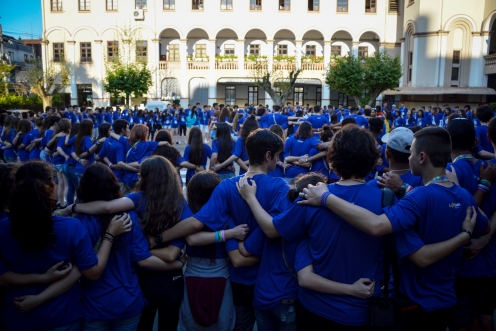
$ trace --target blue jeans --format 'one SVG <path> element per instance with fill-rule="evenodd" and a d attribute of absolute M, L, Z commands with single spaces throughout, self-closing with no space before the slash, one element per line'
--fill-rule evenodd
<path fill-rule="evenodd" d="M 133 331 L 137 330 L 137 329 L 141 314 L 136 316 L 129 318 L 111 321 L 91 321 L 83 320 L 82 327 L 82 331 Z"/>
<path fill-rule="evenodd" d="M 296 308 L 295 304 L 287 303 L 281 303 L 276 309 L 272 310 L 266 311 L 255 309 L 255 314 L 257 322 L 258 331 L 271 331 L 275 330 L 284 331 L 296 331 Z"/>
<path fill-rule="evenodd" d="M 67 204 L 73 204 L 74 200 L 75 192 L 78 186 L 78 179 L 75 173 L 75 167 L 74 165 L 64 164 L 63 168 L 63 172 L 67 179 L 68 187 L 67 194 L 66 198 Z"/>
<path fill-rule="evenodd" d="M 79 320 L 75 322 L 67 325 L 50 330 L 51 331 L 80 331 L 81 329 L 81 324 L 80 320 Z"/>

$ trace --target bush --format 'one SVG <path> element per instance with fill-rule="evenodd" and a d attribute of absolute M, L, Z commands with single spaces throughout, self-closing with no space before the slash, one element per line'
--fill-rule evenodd
<path fill-rule="evenodd" d="M 24 96 L 12 95 L 0 95 L 0 108 L 11 109 L 23 109 L 38 110 L 42 110 L 42 101 L 40 97 L 36 94 L 32 94 L 32 95 L 28 97 Z"/>
<path fill-rule="evenodd" d="M 492 102 L 488 105 L 494 110 L 496 110 L 496 102 Z"/>

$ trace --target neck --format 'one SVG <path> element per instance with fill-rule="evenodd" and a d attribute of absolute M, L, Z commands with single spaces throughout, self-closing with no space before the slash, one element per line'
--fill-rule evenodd
<path fill-rule="evenodd" d="M 457 157 L 464 154 L 471 154 L 473 153 L 469 150 L 452 150 L 451 157 L 452 161 Z"/>
<path fill-rule="evenodd" d="M 397 163 L 393 160 L 392 159 L 388 159 L 390 172 L 391 171 L 396 171 L 398 174 L 399 170 L 404 170 L 405 173 L 410 170 L 410 168 L 409 163 Z"/>
<path fill-rule="evenodd" d="M 442 168 L 436 168 L 432 167 L 428 169 L 424 169 L 424 170 L 421 176 L 423 176 L 422 177 L 424 184 L 428 183 L 429 181 L 435 177 L 439 176 L 443 176 L 446 175 L 446 171 L 444 167 Z"/>
<path fill-rule="evenodd" d="M 247 172 L 245 176 L 250 177 L 252 177 L 259 174 L 267 174 L 268 171 L 267 166 L 268 165 L 250 165 Z"/>

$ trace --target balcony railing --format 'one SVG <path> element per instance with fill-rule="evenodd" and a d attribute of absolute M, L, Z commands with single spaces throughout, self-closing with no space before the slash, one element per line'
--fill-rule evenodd
<path fill-rule="evenodd" d="M 180 70 L 181 68 L 181 62 L 164 61 L 160 61 L 159 64 L 159 69 L 162 70 Z"/>
<path fill-rule="evenodd" d="M 285 70 L 289 71 L 297 69 L 296 68 L 296 66 L 294 62 L 277 62 L 272 66 L 277 70 Z"/>
<path fill-rule="evenodd" d="M 238 62 L 216 62 L 215 65 L 215 69 L 224 70 L 237 70 L 238 68 Z"/>
<path fill-rule="evenodd" d="M 496 54 L 490 54 L 492 55 L 488 55 L 484 56 L 485 60 L 484 74 L 488 74 L 486 75 L 492 74 L 496 74 Z"/>
<path fill-rule="evenodd" d="M 209 63 L 210 62 L 202 61 L 188 61 L 188 69 L 191 70 L 207 70 L 210 68 Z"/>
<path fill-rule="evenodd" d="M 301 69 L 305 70 L 316 71 L 323 71 L 324 69 L 324 63 L 302 63 L 301 65 Z"/>

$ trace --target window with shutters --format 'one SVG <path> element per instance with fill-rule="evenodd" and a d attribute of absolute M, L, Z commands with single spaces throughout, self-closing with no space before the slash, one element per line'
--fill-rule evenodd
<path fill-rule="evenodd" d="M 168 61 L 175 62 L 180 62 L 179 45 L 180 44 L 169 44 L 169 51 L 168 53 L 169 57 Z"/>
<path fill-rule="evenodd" d="M 204 58 L 207 56 L 206 47 L 208 45 L 204 44 L 198 44 L 196 45 L 195 46 L 195 57 L 198 58 Z"/>
<path fill-rule="evenodd" d="M 308 0 L 308 11 L 313 11 L 318 12 L 320 7 L 319 4 L 320 4 L 320 0 Z"/>
<path fill-rule="evenodd" d="M 287 55 L 288 53 L 288 45 L 278 45 L 277 50 L 277 55 Z"/>
<path fill-rule="evenodd" d="M 260 45 L 258 44 L 251 44 L 249 49 L 250 51 L 250 55 L 260 55 Z"/>
<path fill-rule="evenodd" d="M 364 59 L 368 57 L 368 47 L 366 46 L 362 46 L 358 47 L 358 56 L 360 59 Z"/>
<path fill-rule="evenodd" d="M 454 50 L 453 53 L 452 63 L 451 78 L 451 86 L 455 86 L 455 87 L 459 86 L 460 76 L 461 55 L 461 51 L 459 50 Z"/>
<path fill-rule="evenodd" d="M 51 0 L 51 11 L 56 12 L 62 11 L 62 0 Z"/>
<path fill-rule="evenodd" d="M 117 41 L 108 41 L 107 44 L 107 61 L 109 62 L 113 62 L 113 61 L 118 59 L 118 52 L 119 42 Z"/>
<path fill-rule="evenodd" d="M 305 54 L 307 56 L 315 56 L 316 54 L 316 46 L 314 45 L 306 45 Z"/>
<path fill-rule="evenodd" d="M 163 10 L 175 10 L 175 0 L 164 0 L 163 3 Z"/>
<path fill-rule="evenodd" d="M 400 0 L 389 0 L 389 7 L 388 9 L 389 13 L 399 13 L 399 6 L 398 1 Z"/>
<path fill-rule="evenodd" d="M 62 59 L 64 55 L 64 44 L 62 43 L 53 43 L 53 61 L 56 62 L 61 62 Z"/>
<path fill-rule="evenodd" d="M 337 0 L 337 12 L 348 12 L 348 0 Z"/>
<path fill-rule="evenodd" d="M 365 12 L 368 13 L 376 13 L 376 0 L 365 0 Z"/>
<path fill-rule="evenodd" d="M 109 11 L 117 11 L 118 9 L 118 0 L 106 0 L 106 10 Z"/>
<path fill-rule="evenodd" d="M 192 10 L 203 10 L 204 8 L 204 1 L 202 0 L 192 0 Z"/>
<path fill-rule="evenodd" d="M 261 11 L 262 9 L 262 0 L 250 0 L 250 10 L 257 11 Z"/>
<path fill-rule="evenodd" d="M 342 50 L 341 46 L 331 46 L 331 56 L 341 56 L 341 48 Z"/>
<path fill-rule="evenodd" d="M 90 0 L 78 0 L 79 2 L 79 11 L 90 11 Z"/>
<path fill-rule="evenodd" d="M 81 42 L 80 45 L 80 49 L 81 53 L 80 54 L 80 58 L 82 63 L 90 63 L 92 62 L 91 49 L 91 42 Z"/>
<path fill-rule="evenodd" d="M 290 0 L 279 0 L 279 11 L 289 11 L 290 9 Z"/>

